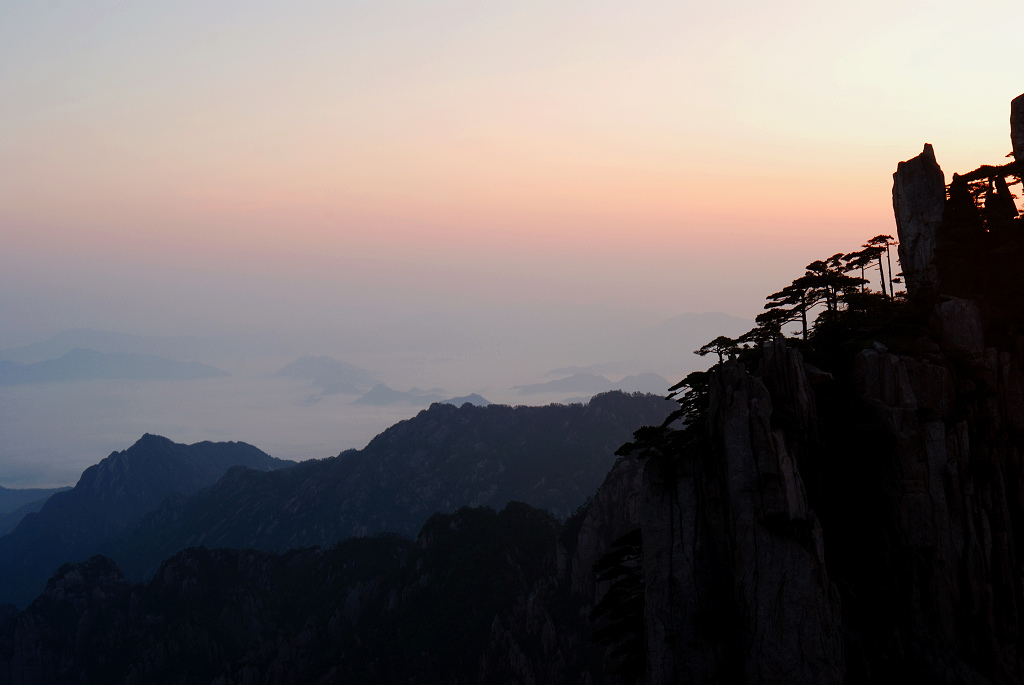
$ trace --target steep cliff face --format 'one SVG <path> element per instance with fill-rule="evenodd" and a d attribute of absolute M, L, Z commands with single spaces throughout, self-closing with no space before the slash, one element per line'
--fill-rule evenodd
<path fill-rule="evenodd" d="M 895 440 L 895 458 L 889 477 L 894 551 L 901 552 L 902 606 L 911 656 L 925 669 L 949 682 L 967 682 L 977 674 L 998 682 L 1020 682 L 1024 674 L 1020 641 L 1021 569 L 1018 560 L 1024 527 L 1021 508 L 1022 387 L 1020 353 L 989 348 L 970 364 L 947 366 L 902 358 L 894 354 L 863 351 L 856 360 L 856 377 L 860 396 Z"/>
<path fill-rule="evenodd" d="M 792 443 L 800 439 L 773 425 L 773 404 L 765 380 L 805 412 L 795 415 L 806 430 L 814 429 L 813 395 L 798 355 L 779 342 L 766 353 L 762 379 L 749 374 L 738 362 L 725 363 L 713 374 L 711 386 L 711 448 L 653 460 L 647 466 L 642 517 L 646 585 L 650 683 L 743 681 L 841 683 L 844 670 L 839 595 L 826 573 L 821 526 L 808 501 Z"/>
<path fill-rule="evenodd" d="M 764 364 L 753 374 L 734 361 L 712 372 L 711 450 L 648 459 L 643 486 L 642 524 L 647 602 L 649 682 L 889 682 L 1020 682 L 1024 676 L 1021 645 L 1022 536 L 1024 532 L 1022 453 L 1024 449 L 1024 338 L 1011 351 L 988 347 L 975 356 L 950 346 L 926 360 L 870 348 L 857 353 L 848 382 L 825 378 L 816 390 L 807 379 L 802 356 L 779 341 L 765 350 Z M 958 320 L 965 329 L 977 328 L 978 321 Z"/>

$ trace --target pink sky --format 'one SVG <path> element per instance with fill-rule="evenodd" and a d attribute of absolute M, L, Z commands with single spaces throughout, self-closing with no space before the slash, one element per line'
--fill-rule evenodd
<path fill-rule="evenodd" d="M 1008 102 L 1022 91 L 1013 4 L 991 2 L 982 13 L 957 3 L 852 3 L 836 9 L 818 3 L 528 2 L 188 3 L 3 3 L 0 12 L 0 303 L 21 331 L 0 344 L 72 326 L 150 327 L 159 308 L 167 326 L 197 318 L 237 315 L 226 303 L 284 292 L 298 296 L 338 292 L 342 301 L 468 302 L 475 304 L 542 301 L 646 307 L 665 314 L 714 309 L 749 317 L 810 260 L 855 247 L 874 234 L 893 232 L 890 190 L 894 166 L 930 141 L 946 174 L 1000 161 L 1008 150 Z M 294 309 L 280 295 L 274 316 Z"/>

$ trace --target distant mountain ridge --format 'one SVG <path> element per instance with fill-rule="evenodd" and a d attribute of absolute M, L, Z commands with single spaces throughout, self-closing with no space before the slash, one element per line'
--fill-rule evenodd
<path fill-rule="evenodd" d="M 12 488 L 6 488 L 0 485 L 0 514 L 9 513 L 25 505 L 39 500 L 47 498 L 53 494 L 70 488 L 65 487 L 53 488 L 28 488 L 24 489 Z"/>
<path fill-rule="evenodd" d="M 664 377 L 654 373 L 645 373 L 633 376 L 627 376 L 617 381 L 611 381 L 603 376 L 586 372 L 577 372 L 567 377 L 540 383 L 517 386 L 513 388 L 520 394 L 536 394 L 554 392 L 588 392 L 595 393 L 616 390 L 624 392 L 637 392 L 657 394 L 665 394 L 670 384 Z"/>
<path fill-rule="evenodd" d="M 220 369 L 196 361 L 181 362 L 154 355 L 142 355 L 130 353 L 104 353 L 93 350 L 75 349 L 55 359 L 25 364 L 12 361 L 0 361 L 0 386 L 102 379 L 117 380 L 194 380 L 229 375 Z"/>
<path fill-rule="evenodd" d="M 355 404 L 374 406 L 384 406 L 402 403 L 408 403 L 418 406 L 425 406 L 442 400 L 444 396 L 439 388 L 428 391 L 423 391 L 417 388 L 413 388 L 409 391 L 401 391 L 395 390 L 379 382 L 369 391 L 355 400 Z"/>
<path fill-rule="evenodd" d="M 52 488 L 10 489 L 0 486 L 0 536 L 5 535 L 13 530 L 24 517 L 25 515 L 39 511 L 45 503 L 53 494 L 71 489 L 70 487 Z"/>
<path fill-rule="evenodd" d="M 274 376 L 309 380 L 315 385 L 323 388 L 322 394 L 363 394 L 378 382 L 372 373 L 355 365 L 326 356 L 314 356 L 306 354 L 276 372 Z"/>
<path fill-rule="evenodd" d="M 459 406 L 463 404 L 468 403 L 478 406 L 488 406 L 492 403 L 477 393 L 473 393 L 469 395 L 451 398 L 443 401 L 443 403 Z"/>
<path fill-rule="evenodd" d="M 0 537 L 4 536 L 13 531 L 26 515 L 37 512 L 44 506 L 49 497 L 44 497 L 21 506 L 10 512 L 0 514 Z"/>
<path fill-rule="evenodd" d="M 661 397 L 613 392 L 597 396 L 587 405 L 528 407 L 435 404 L 411 419 L 394 424 L 361 450 L 350 450 L 334 458 L 300 463 L 289 470 L 262 473 L 240 468 L 230 469 L 220 481 L 190 497 L 169 498 L 156 510 L 145 516 L 131 534 L 104 550 L 133 580 L 148 577 L 161 560 L 188 546 L 252 548 L 274 551 L 313 545 L 328 546 L 342 538 L 390 532 L 413 536 L 431 514 L 464 506 L 501 507 L 511 501 L 521 501 L 565 519 L 594 493 L 615 461 L 615 452 L 640 426 L 660 423 L 675 405 Z"/>
<path fill-rule="evenodd" d="M 0 537 L 0 602 L 25 603 L 37 594 L 54 568 L 70 560 L 82 559 L 96 553 L 104 542 L 124 533 L 144 515 L 158 506 L 169 494 L 187 495 L 213 483 L 232 466 L 241 465 L 253 469 L 269 470 L 290 466 L 294 463 L 274 458 L 245 443 L 218 443 L 204 442 L 183 446 L 162 437 L 146 434 L 127 450 L 116 452 L 85 471 L 73 489 L 52 495 L 39 512 L 27 515 L 10 534 Z"/>
<path fill-rule="evenodd" d="M 88 328 L 78 328 L 65 331 L 33 343 L 0 350 L 0 360 L 13 361 L 27 364 L 57 358 L 75 349 L 91 349 L 108 353 L 126 353 L 161 356 L 179 360 L 202 356 L 209 346 L 208 341 L 192 336 L 148 336 L 119 333 Z"/>

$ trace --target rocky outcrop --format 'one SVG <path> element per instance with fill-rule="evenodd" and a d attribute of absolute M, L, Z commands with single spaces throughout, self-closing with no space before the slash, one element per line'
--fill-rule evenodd
<path fill-rule="evenodd" d="M 40 610 L 33 614 L 10 616 L 0 624 L 11 637 L 5 649 L 0 645 L 0 682 L 15 685 L 28 685 L 35 683 L 69 682 L 80 674 L 80 665 L 74 655 L 76 642 L 84 637 L 106 632 L 109 606 L 130 593 L 131 586 L 113 562 L 103 557 L 94 557 L 84 562 L 64 565 L 51 577 L 38 601 Z M 117 662 L 118 654 L 101 641 L 104 659 Z M 28 649 L 11 648 L 15 644 L 30 645 Z M 64 620 L 54 620 L 63 610 Z"/>
<path fill-rule="evenodd" d="M 942 223 L 946 197 L 944 175 L 935 158 L 931 144 L 925 144 L 922 153 L 911 159 L 900 163 L 893 177 L 893 204 L 899 239 L 899 255 L 908 292 L 937 291 L 939 287 L 938 273 L 935 263 L 938 230 Z"/>
<path fill-rule="evenodd" d="M 1013 154 L 1016 161 L 1020 164 L 1024 164 L 1024 93 L 1011 101 L 1010 125 L 1010 134 Z"/>
<path fill-rule="evenodd" d="M 718 515 L 719 494 L 700 476 L 695 455 L 677 455 L 676 459 L 650 459 L 645 467 L 641 528 L 643 532 L 643 566 L 645 586 L 645 616 L 647 640 L 647 681 L 652 685 L 680 683 L 712 683 L 736 680 L 739 661 L 736 654 L 737 632 L 733 621 L 720 619 L 733 607 L 731 588 L 719 562 L 725 551 L 714 531 L 724 531 L 724 523 Z"/>
<path fill-rule="evenodd" d="M 856 354 L 848 371 L 835 378 L 816 371 L 813 385 L 800 354 L 778 341 L 765 347 L 753 374 L 734 361 L 715 367 L 710 382 L 709 442 L 645 462 L 642 518 L 650 683 L 914 682 L 941 683 L 1017 683 L 1024 680 L 1024 566 L 1024 381 L 1024 336 L 1001 348 L 987 343 L 977 302 L 953 299 L 935 303 L 930 340 L 918 341 L 916 354 L 895 353 L 878 343 Z"/>

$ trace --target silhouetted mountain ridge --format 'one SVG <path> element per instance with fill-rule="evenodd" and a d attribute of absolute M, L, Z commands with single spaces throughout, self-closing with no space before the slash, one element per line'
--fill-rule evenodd
<path fill-rule="evenodd" d="M 565 518 L 595 492 L 615 460 L 614 452 L 639 426 L 661 423 L 674 405 L 661 397 L 613 392 L 594 397 L 588 405 L 525 407 L 434 404 L 414 417 L 390 427 L 361 450 L 349 450 L 334 458 L 300 463 L 289 470 L 262 473 L 240 468 L 230 469 L 220 481 L 189 498 L 173 497 L 143 519 L 132 534 L 106 551 L 134 579 L 146 578 L 163 558 L 188 546 L 253 548 L 277 551 L 312 545 L 328 546 L 342 538 L 385 532 L 413 535 L 431 514 L 468 505 L 499 508 L 511 501 L 521 501 Z"/>
<path fill-rule="evenodd" d="M 589 392 L 594 393 L 618 390 L 625 392 L 636 392 L 658 394 L 666 393 L 670 383 L 663 377 L 654 373 L 645 373 L 624 377 L 618 381 L 611 381 L 600 375 L 581 371 L 564 378 L 544 382 L 513 387 L 521 394 L 534 394 L 556 392 Z"/>
<path fill-rule="evenodd" d="M 22 505 L 12 511 L 7 512 L 0 514 L 0 537 L 4 536 L 16 528 L 16 527 L 27 514 L 37 512 L 40 510 L 54 493 L 52 493 Z M 68 490 L 71 488 L 61 488 L 56 491 L 59 492 Z"/>
<path fill-rule="evenodd" d="M 0 602 L 26 603 L 41 590 L 46 579 L 57 565 L 95 554 L 104 542 L 127 532 L 145 514 L 158 507 L 164 498 L 172 494 L 187 495 L 213 483 L 231 466 L 241 465 L 254 469 L 277 469 L 293 464 L 272 457 L 245 443 L 220 443 L 204 442 L 182 446 L 162 437 L 146 434 L 127 450 L 115 452 L 84 472 L 73 489 L 52 495 L 39 512 L 27 515 L 13 531 L 0 539 Z"/>

